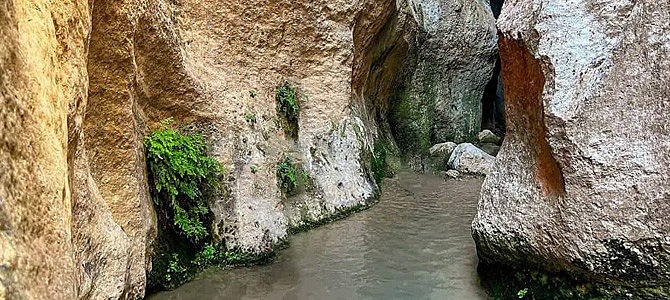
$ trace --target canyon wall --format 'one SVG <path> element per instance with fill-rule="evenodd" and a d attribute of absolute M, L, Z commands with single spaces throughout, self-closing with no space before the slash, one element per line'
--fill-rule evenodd
<path fill-rule="evenodd" d="M 406 154 L 426 154 L 432 145 L 449 141 L 459 143 L 475 140 L 477 135 L 481 130 L 482 120 L 482 99 L 485 87 L 491 79 L 497 56 L 497 40 L 494 17 L 489 4 L 484 1 L 460 0 L 456 1 L 423 0 L 411 2 L 409 9 L 414 20 L 415 32 L 410 38 L 409 54 L 394 94 L 392 96 L 389 117 L 390 126 L 399 148 Z"/>
<path fill-rule="evenodd" d="M 381 139 L 394 146 L 389 114 L 398 83 L 403 82 L 416 104 L 435 100 L 434 95 L 450 95 L 440 110 L 465 104 L 479 121 L 482 108 L 468 107 L 475 97 L 478 102 L 492 68 L 496 51 L 491 12 L 479 1 L 462 1 L 453 7 L 441 2 L 419 2 L 384 0 L 351 1 L 323 0 L 307 3 L 284 0 L 232 1 L 223 5 L 215 1 L 189 0 L 168 1 L 156 0 L 101 1 L 75 0 L 10 0 L 0 3 L 0 263 L 0 299 L 133 299 L 143 297 L 157 230 L 144 156 L 143 139 L 158 122 L 171 116 L 181 131 L 202 134 L 210 145 L 209 153 L 224 164 L 226 171 L 225 187 L 209 201 L 214 215 L 213 236 L 228 247 L 256 253 L 267 252 L 285 240 L 290 229 L 319 222 L 373 202 L 380 190 L 371 170 L 371 160 L 376 159 L 375 142 Z M 275 89 L 288 81 L 296 88 L 301 104 L 296 136 L 285 133 L 276 109 Z M 296 193 L 284 194 L 277 185 L 276 165 L 287 157 L 292 158 L 304 180 Z M 431 127 L 460 126 L 461 122 L 444 116 Z M 471 88 L 459 89 L 460 82 L 475 73 Z M 455 40 L 460 31 L 475 31 L 465 39 Z M 432 72 L 430 82 L 420 79 L 423 69 Z M 466 56 L 484 64 L 479 70 Z M 457 47 L 468 49 L 475 43 L 478 49 L 468 52 Z M 449 55 L 439 55 L 445 46 Z"/>
<path fill-rule="evenodd" d="M 507 134 L 494 168 L 484 182 L 478 212 L 471 226 L 480 256 L 485 261 L 520 267 L 534 267 L 554 272 L 564 271 L 576 276 L 628 286 L 667 286 L 670 280 L 670 241 L 667 236 L 670 225 L 670 144 L 667 139 L 670 104 L 668 97 L 670 61 L 670 24 L 666 21 L 670 11 L 668 1 L 527 1 L 511 0 L 505 2 L 498 24 L 506 104 Z"/>

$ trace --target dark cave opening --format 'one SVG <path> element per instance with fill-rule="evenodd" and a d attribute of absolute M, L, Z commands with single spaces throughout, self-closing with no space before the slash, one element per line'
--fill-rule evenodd
<path fill-rule="evenodd" d="M 505 123 L 503 78 L 502 77 L 500 56 L 498 56 L 495 67 L 490 80 L 486 86 L 484 92 L 482 99 L 482 119 L 481 126 L 482 130 L 488 129 L 500 137 L 504 137 L 506 129 Z M 500 15 L 504 0 L 491 0 L 489 1 L 493 16 L 497 19 Z"/>

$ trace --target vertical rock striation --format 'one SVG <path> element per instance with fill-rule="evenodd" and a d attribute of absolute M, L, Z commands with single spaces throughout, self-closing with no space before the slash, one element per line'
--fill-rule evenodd
<path fill-rule="evenodd" d="M 633 286 L 667 286 L 670 282 L 670 221 L 667 216 L 670 209 L 670 145 L 667 140 L 670 103 L 668 99 L 670 67 L 670 25 L 667 21 L 670 5 L 666 2 L 521 1 L 507 0 L 498 23 L 508 125 L 507 134 L 495 166 L 484 183 L 478 211 L 472 226 L 480 257 L 486 261 L 516 266 L 532 266 L 555 272 L 562 271 L 597 280 Z"/>
<path fill-rule="evenodd" d="M 72 254 L 78 247 L 73 241 L 79 216 L 74 216 L 72 207 L 77 205 L 83 191 L 74 191 L 81 184 L 70 176 L 76 153 L 77 124 L 81 124 L 81 107 L 86 104 L 87 92 L 86 49 L 89 24 L 88 1 L 17 1 L 9 0 L 0 5 L 0 299 L 76 299 L 79 282 L 75 275 L 78 270 L 77 259 Z"/>

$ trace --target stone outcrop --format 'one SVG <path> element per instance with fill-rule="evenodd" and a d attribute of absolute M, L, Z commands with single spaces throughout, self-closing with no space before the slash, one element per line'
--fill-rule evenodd
<path fill-rule="evenodd" d="M 469 143 L 464 143 L 457 146 L 453 151 L 447 163 L 449 167 L 460 172 L 461 173 L 477 175 L 488 175 L 491 167 L 495 161 L 495 157 L 488 154 L 477 147 Z"/>
<path fill-rule="evenodd" d="M 508 0 L 498 21 L 506 104 L 507 134 L 496 164 L 484 183 L 478 212 L 471 226 L 481 259 L 521 267 L 535 267 L 554 272 L 563 271 L 595 280 L 633 286 L 667 286 L 670 282 L 670 241 L 667 236 L 670 225 L 670 145 L 667 140 L 670 105 L 668 98 L 670 59 L 670 24 L 666 21 L 670 11 L 668 1 L 620 1 L 596 3 L 589 1 L 528 1 Z"/>
<path fill-rule="evenodd" d="M 400 81 L 392 99 L 389 116 L 389 121 L 396 141 L 403 152 L 425 152 L 434 144 L 450 141 L 458 143 L 475 140 L 481 129 L 482 115 L 482 98 L 485 87 L 491 78 L 497 55 L 497 42 L 494 17 L 488 4 L 483 1 L 461 0 L 453 1 L 431 0 L 412 1 L 408 9 L 415 20 L 416 29 L 410 40 L 408 58 Z"/>
<path fill-rule="evenodd" d="M 407 13 L 408 3 L 386 0 L 357 2 L 333 0 L 306 3 L 286 1 L 234 1 L 223 6 L 216 2 L 195 0 L 175 1 L 152 0 L 108 1 L 8 1 L 0 5 L 0 92 L 0 142 L 0 296 L 12 299 L 132 299 L 143 296 L 156 232 L 156 222 L 149 195 L 142 140 L 155 123 L 172 116 L 184 131 L 201 133 L 211 146 L 210 153 L 226 165 L 226 191 L 212 199 L 214 236 L 228 247 L 253 252 L 266 252 L 285 239 L 289 228 L 329 218 L 348 209 L 370 204 L 377 192 L 377 184 L 370 174 L 370 161 L 379 127 L 388 127 L 378 113 L 386 114 L 390 92 L 408 49 L 405 30 L 414 19 Z M 276 112 L 275 89 L 288 80 L 297 90 L 301 103 L 297 137 L 284 135 Z M 284 196 L 277 186 L 276 165 L 283 157 L 291 156 L 308 183 L 296 195 Z M 395 59 L 398 63 L 379 66 Z"/>

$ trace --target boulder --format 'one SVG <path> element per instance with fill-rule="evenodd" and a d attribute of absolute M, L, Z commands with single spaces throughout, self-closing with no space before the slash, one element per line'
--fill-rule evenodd
<path fill-rule="evenodd" d="M 496 164 L 483 185 L 478 212 L 472 224 L 472 233 L 482 260 L 522 268 L 531 267 L 553 272 L 562 272 L 605 283 L 614 282 L 621 286 L 669 286 L 670 280 L 670 148 L 666 135 L 670 130 L 670 103 L 668 97 L 670 70 L 670 25 L 667 21 L 670 5 L 667 1 L 616 1 L 616 5 L 595 5 L 588 0 L 560 1 L 539 0 L 535 1 L 506 1 L 498 23 L 506 104 L 507 134 Z M 667 299 L 667 295 L 645 299 Z"/>
<path fill-rule="evenodd" d="M 445 177 L 455 179 L 459 177 L 461 173 L 456 170 L 449 170 L 445 172 Z"/>
<path fill-rule="evenodd" d="M 442 157 L 446 161 L 457 146 L 457 144 L 452 142 L 446 142 L 444 143 L 436 144 L 429 149 L 429 152 L 432 157 Z"/>
<path fill-rule="evenodd" d="M 501 140 L 501 138 L 494 134 L 494 133 L 487 129 L 485 129 L 478 134 L 478 139 L 480 143 L 487 143 L 500 144 Z"/>
<path fill-rule="evenodd" d="M 478 175 L 488 175 L 491 166 L 495 160 L 495 158 L 470 143 L 464 143 L 457 146 L 451 155 L 448 162 L 449 167 L 462 173 Z"/>

